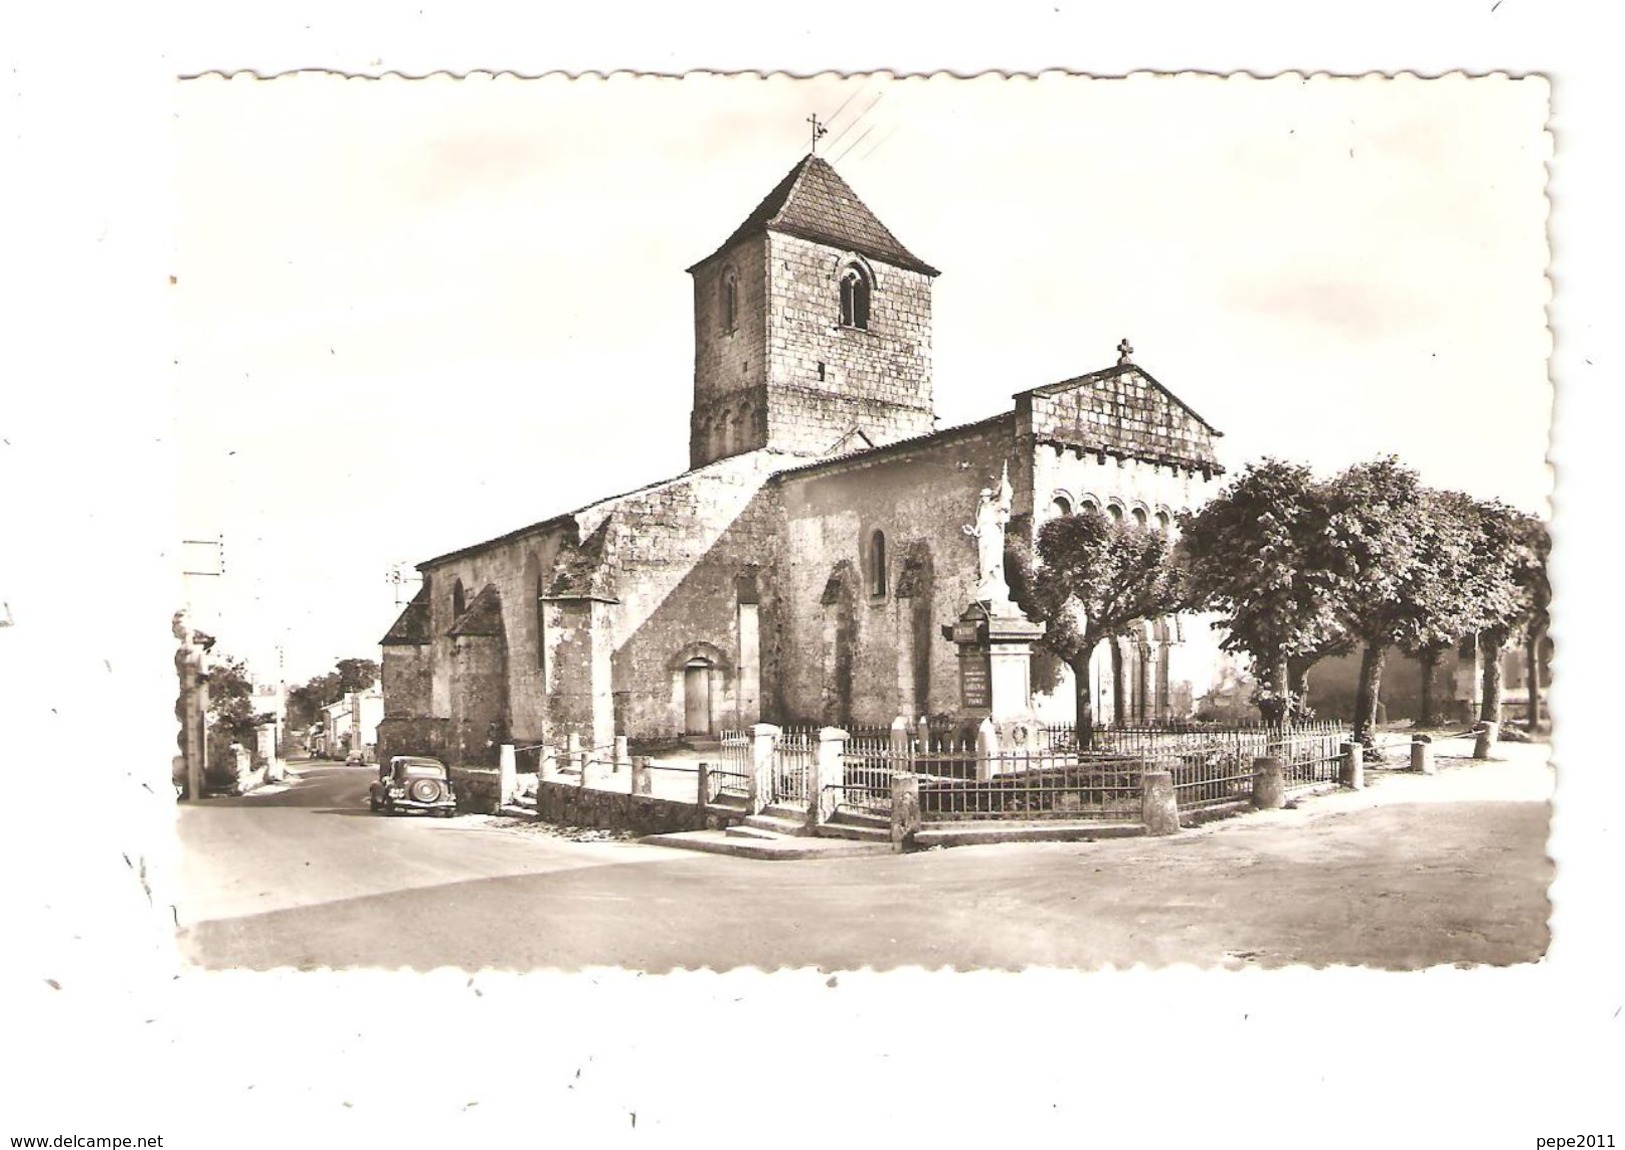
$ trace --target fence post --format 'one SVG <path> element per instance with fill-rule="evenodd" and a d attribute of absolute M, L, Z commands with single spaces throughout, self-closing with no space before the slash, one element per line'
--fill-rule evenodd
<path fill-rule="evenodd" d="M 1425 735 L 1415 735 L 1412 739 L 1410 750 L 1410 759 L 1411 769 L 1425 775 L 1432 775 L 1436 773 L 1436 765 L 1434 761 L 1431 744 L 1431 739 Z"/>
<path fill-rule="evenodd" d="M 984 718 L 977 728 L 976 743 L 977 775 L 978 781 L 988 781 L 994 774 L 998 773 L 997 764 L 999 753 L 999 743 L 997 730 L 990 718 Z"/>
<path fill-rule="evenodd" d="M 1475 724 L 1474 728 L 1476 735 L 1473 758 L 1477 760 L 1488 760 L 1490 756 L 1490 748 L 1498 739 L 1498 732 L 1499 724 L 1495 722 L 1482 721 Z"/>
<path fill-rule="evenodd" d="M 773 780 L 777 743 L 781 730 L 778 726 L 766 723 L 756 723 L 749 728 L 750 741 L 750 752 L 749 805 L 751 814 L 758 814 L 776 797 Z"/>
<path fill-rule="evenodd" d="M 1280 759 L 1272 756 L 1261 756 L 1253 760 L 1253 779 L 1252 804 L 1257 809 L 1281 809 L 1285 804 L 1285 780 L 1283 764 Z"/>
<path fill-rule="evenodd" d="M 1346 742 L 1341 745 L 1342 761 L 1340 780 L 1341 785 L 1356 790 L 1363 789 L 1363 747 L 1357 742 Z"/>
<path fill-rule="evenodd" d="M 927 754 L 931 752 L 930 741 L 930 731 L 928 719 L 925 715 L 920 715 L 917 721 L 915 732 L 917 754 Z"/>
<path fill-rule="evenodd" d="M 567 735 L 566 746 L 566 755 L 569 768 L 585 774 L 585 758 L 582 751 L 580 735 L 576 732 L 572 732 Z"/>
<path fill-rule="evenodd" d="M 1172 771 L 1162 764 L 1154 764 L 1154 769 L 1145 770 L 1142 775 L 1142 820 L 1149 835 L 1170 835 L 1179 831 L 1179 819 Z"/>
<path fill-rule="evenodd" d="M 828 820 L 840 799 L 838 792 L 845 784 L 845 744 L 849 737 L 846 731 L 831 726 L 819 730 L 819 741 L 809 789 L 807 826 L 814 828 Z"/>
<path fill-rule="evenodd" d="M 613 742 L 614 769 L 615 773 L 619 773 L 623 767 L 628 767 L 632 764 L 629 752 L 628 736 L 616 735 Z"/>
<path fill-rule="evenodd" d="M 709 804 L 709 764 L 701 760 L 698 765 L 697 776 L 698 793 L 697 798 L 699 808 L 703 816 Z"/>
<path fill-rule="evenodd" d="M 919 777 L 911 772 L 894 772 L 891 781 L 891 840 L 893 853 L 901 853 L 912 845 L 914 837 L 920 826 Z"/>
<path fill-rule="evenodd" d="M 557 757 L 552 744 L 544 744 L 541 748 L 541 753 L 539 769 L 539 782 L 546 782 L 557 781 L 559 770 Z"/>
<path fill-rule="evenodd" d="M 498 805 L 499 809 L 512 803 L 517 792 L 516 765 L 515 747 L 511 744 L 506 742 L 499 747 L 498 778 Z"/>
<path fill-rule="evenodd" d="M 647 756 L 638 756 L 631 759 L 631 784 L 630 793 L 634 795 L 652 795 L 652 785 L 650 769 L 651 758 Z"/>

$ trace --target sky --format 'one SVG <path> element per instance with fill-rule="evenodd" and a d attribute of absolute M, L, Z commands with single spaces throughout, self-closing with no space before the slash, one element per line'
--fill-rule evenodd
<path fill-rule="evenodd" d="M 1538 78 L 1071 77 L 790 77 L 353 79 L 310 73 L 269 80 L 209 75 L 176 86 L 179 204 L 175 257 L 182 537 L 223 540 L 224 574 L 183 580 L 198 620 L 260 675 L 302 681 L 347 656 L 371 657 L 399 608 L 389 572 L 685 469 L 693 358 L 689 265 L 711 252 L 809 148 L 809 113 L 830 124 L 819 150 L 913 253 L 942 270 L 934 288 L 934 388 L 943 427 L 1008 409 L 1012 393 L 1110 365 L 1126 336 L 1141 366 L 1225 433 L 1220 456 L 1231 470 L 1267 454 L 1328 471 L 1391 451 L 1429 482 L 1544 513 L 1548 496 L 1547 84 Z M 192 569 L 215 569 L 213 547 L 178 551 Z"/>

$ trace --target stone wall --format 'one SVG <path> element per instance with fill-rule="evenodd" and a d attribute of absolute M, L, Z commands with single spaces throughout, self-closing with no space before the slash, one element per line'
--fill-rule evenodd
<path fill-rule="evenodd" d="M 722 817 L 709 814 L 697 805 L 659 798 L 584 788 L 565 783 L 543 782 L 538 785 L 537 798 L 538 819 L 552 824 L 622 830 L 644 835 L 716 828 L 722 825 Z"/>
<path fill-rule="evenodd" d="M 727 252 L 694 270 L 694 329 L 695 333 L 694 400 L 691 416 L 690 466 L 696 468 L 724 457 L 766 445 L 766 400 L 763 385 L 767 370 L 767 343 L 766 236 L 760 234 L 744 239 Z M 724 312 L 724 281 L 733 276 L 736 306 L 733 327 L 728 326 Z"/>
<path fill-rule="evenodd" d="M 451 779 L 456 800 L 458 813 L 496 814 L 500 812 L 500 789 L 499 772 L 491 770 L 455 767 L 451 771 Z"/>
<path fill-rule="evenodd" d="M 465 635 L 454 638 L 452 651 L 453 685 L 450 732 L 453 764 L 495 764 L 499 745 L 510 740 L 509 689 L 505 641 L 501 635 Z"/>
<path fill-rule="evenodd" d="M 931 433 L 934 423 L 931 363 L 931 276 L 875 261 L 861 261 L 873 280 L 868 330 L 841 327 L 839 277 L 850 256 L 828 246 L 781 233 L 768 234 L 767 444 L 775 449 L 810 454 L 823 453 L 856 424 L 878 444 Z"/>
<path fill-rule="evenodd" d="M 432 665 L 431 644 L 419 645 L 393 644 L 382 647 L 381 678 L 386 715 L 408 717 L 432 714 Z"/>
<path fill-rule="evenodd" d="M 1012 446 L 1010 420 L 997 418 L 871 459 L 860 458 L 787 474 L 779 480 L 785 518 L 783 559 L 777 570 L 778 599 L 771 625 L 777 636 L 773 717 L 780 721 L 821 723 L 838 719 L 862 725 L 888 725 L 899 712 L 916 715 L 959 711 L 957 649 L 939 633 L 973 600 L 977 584 L 975 543 L 961 528 L 974 522 L 982 488 L 995 484 Z M 877 530 L 885 536 L 885 592 L 876 595 L 873 536 Z M 830 714 L 846 695 L 838 672 L 850 666 L 850 715 Z"/>
<path fill-rule="evenodd" d="M 1059 384 L 1027 392 L 1018 397 L 1019 434 L 1083 447 L 1131 454 L 1144 459 L 1211 467 L 1216 462 L 1213 445 L 1214 432 L 1142 370 L 1130 364 L 1085 376 L 1072 384 Z"/>
<path fill-rule="evenodd" d="M 381 721 L 378 728 L 377 758 L 379 763 L 386 763 L 391 757 L 401 755 L 416 755 L 436 758 L 449 762 L 448 733 L 449 720 L 445 718 L 390 716 Z"/>

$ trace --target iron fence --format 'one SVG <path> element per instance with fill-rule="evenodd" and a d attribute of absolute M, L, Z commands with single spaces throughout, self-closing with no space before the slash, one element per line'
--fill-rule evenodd
<path fill-rule="evenodd" d="M 922 777 L 920 787 L 921 818 L 930 821 L 970 819 L 1063 820 L 1109 820 L 1138 819 L 1141 813 L 1142 763 L 1129 759 L 1082 758 L 1065 752 L 1013 753 L 1000 755 L 999 773 L 987 779 Z"/>
<path fill-rule="evenodd" d="M 774 748 L 771 782 L 772 790 L 771 801 L 783 803 L 806 804 L 810 798 L 809 785 L 818 751 L 818 733 L 801 729 L 788 729 L 780 733 Z"/>

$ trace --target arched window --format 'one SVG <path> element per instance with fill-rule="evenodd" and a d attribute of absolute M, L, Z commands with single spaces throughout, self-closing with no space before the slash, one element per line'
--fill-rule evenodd
<path fill-rule="evenodd" d="M 1096 500 L 1087 496 L 1081 499 L 1078 509 L 1080 513 L 1087 514 L 1100 514 L 1100 506 Z"/>
<path fill-rule="evenodd" d="M 464 586 L 460 578 L 454 581 L 452 592 L 452 607 L 454 620 L 460 617 L 466 610 L 466 602 Z"/>
<path fill-rule="evenodd" d="M 1122 522 L 1125 514 L 1124 509 L 1120 504 L 1114 501 L 1108 505 L 1107 512 L 1112 521 L 1117 522 Z"/>
<path fill-rule="evenodd" d="M 1072 514 L 1072 507 L 1070 501 L 1063 495 L 1057 495 L 1052 502 L 1052 510 L 1056 517 L 1064 517 Z"/>
<path fill-rule="evenodd" d="M 871 285 L 867 276 L 861 267 L 853 263 L 842 272 L 840 283 L 840 321 L 842 326 L 868 330 L 869 324 Z"/>
<path fill-rule="evenodd" d="M 1148 524 L 1148 516 L 1145 508 L 1135 507 L 1132 512 L 1132 517 L 1136 526 L 1140 528 L 1145 528 Z"/>
<path fill-rule="evenodd" d="M 877 530 L 872 533 L 869 543 L 870 593 L 874 597 L 884 597 L 888 591 L 888 583 L 886 565 L 886 542 L 883 532 Z"/>
<path fill-rule="evenodd" d="M 731 270 L 724 273 L 721 285 L 723 331 L 732 332 L 737 328 L 737 277 Z"/>
<path fill-rule="evenodd" d="M 1171 518 L 1168 512 L 1164 510 L 1159 510 L 1154 518 L 1158 532 L 1167 532 L 1171 526 Z"/>

